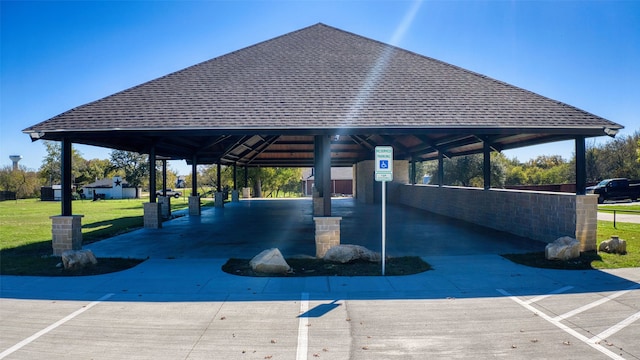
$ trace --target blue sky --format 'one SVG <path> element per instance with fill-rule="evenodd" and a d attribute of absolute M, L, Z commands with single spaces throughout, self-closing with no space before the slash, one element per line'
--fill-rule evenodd
<path fill-rule="evenodd" d="M 70 109 L 189 66 L 319 22 L 400 47 L 468 69 L 572 105 L 625 126 L 621 136 L 640 130 L 640 1 L 403 1 L 339 0 L 259 1 L 2 1 L 0 5 L 1 56 L 0 71 L 0 166 L 10 165 L 9 154 L 23 155 L 22 165 L 37 170 L 46 151 L 40 142 L 33 143 L 21 130 Z M 504 152 L 523 161 L 541 155 L 560 155 L 568 159 L 572 156 L 574 142 L 562 142 Z M 85 158 L 108 158 L 109 149 L 75 146 Z M 170 166 L 182 174 L 191 170 L 184 162 L 173 162 Z M 413 8 L 415 16 L 406 21 Z M 600 143 L 608 140 L 603 137 L 595 139 Z"/>

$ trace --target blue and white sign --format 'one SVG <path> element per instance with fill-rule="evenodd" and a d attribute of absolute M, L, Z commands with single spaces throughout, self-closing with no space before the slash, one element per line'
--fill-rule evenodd
<path fill-rule="evenodd" d="M 376 146 L 375 149 L 375 181 L 393 181 L 393 148 L 390 146 Z"/>

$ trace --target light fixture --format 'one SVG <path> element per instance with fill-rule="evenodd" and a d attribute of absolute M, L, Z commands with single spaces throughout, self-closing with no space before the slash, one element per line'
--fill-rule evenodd
<path fill-rule="evenodd" d="M 604 133 L 607 135 L 611 137 L 615 137 L 619 130 L 619 129 L 608 128 L 604 128 Z"/>
<path fill-rule="evenodd" d="M 30 132 L 29 135 L 32 141 L 36 141 L 45 136 L 45 133 L 43 132 Z"/>

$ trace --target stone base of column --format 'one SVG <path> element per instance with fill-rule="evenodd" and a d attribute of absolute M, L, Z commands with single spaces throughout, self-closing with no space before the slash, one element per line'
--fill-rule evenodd
<path fill-rule="evenodd" d="M 143 203 L 143 213 L 144 228 L 153 229 L 158 229 L 162 227 L 161 206 L 159 203 Z"/>
<path fill-rule="evenodd" d="M 223 208 L 224 206 L 224 192 L 216 192 L 215 194 L 214 203 L 214 207 L 219 208 Z"/>
<path fill-rule="evenodd" d="M 314 217 L 315 225 L 316 258 L 322 258 L 330 248 L 335 246 L 340 245 L 340 223 L 343 217 Z"/>
<path fill-rule="evenodd" d="M 201 214 L 200 201 L 200 197 L 198 196 L 189 196 L 188 201 L 189 211 L 189 215 L 192 216 L 200 216 Z"/>
<path fill-rule="evenodd" d="M 248 187 L 243 187 L 242 190 L 242 198 L 243 198 L 247 199 L 251 197 L 250 190 L 250 188 Z"/>
<path fill-rule="evenodd" d="M 61 256 L 64 251 L 71 250 L 78 250 L 82 249 L 82 230 L 81 232 L 82 225 L 81 220 L 84 215 L 74 215 L 70 216 L 51 216 L 52 224 L 52 240 L 53 256 Z"/>
<path fill-rule="evenodd" d="M 167 196 L 159 196 L 157 199 L 159 204 L 161 205 L 161 215 L 162 219 L 170 219 L 171 215 L 171 206 L 170 201 L 171 197 Z"/>
<path fill-rule="evenodd" d="M 597 251 L 597 203 L 598 195 L 589 194 L 591 195 L 576 195 L 576 230 L 575 237 L 580 243 L 580 252 Z"/>
<path fill-rule="evenodd" d="M 239 202 L 239 191 L 237 190 L 232 190 L 232 202 Z"/>

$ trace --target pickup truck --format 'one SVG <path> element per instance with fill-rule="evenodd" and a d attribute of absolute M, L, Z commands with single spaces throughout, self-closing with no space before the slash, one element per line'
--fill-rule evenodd
<path fill-rule="evenodd" d="M 182 193 L 178 191 L 175 191 L 171 189 L 166 189 L 166 196 L 178 198 L 182 195 Z M 156 193 L 157 196 L 163 196 L 163 192 L 162 190 L 158 190 Z"/>
<path fill-rule="evenodd" d="M 629 199 L 633 201 L 640 199 L 640 183 L 631 183 L 627 178 L 617 178 L 613 179 L 607 179 L 602 181 L 595 186 L 589 187 L 586 189 L 588 194 L 599 194 L 598 203 L 602 204 L 607 200 L 622 200 Z"/>

